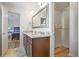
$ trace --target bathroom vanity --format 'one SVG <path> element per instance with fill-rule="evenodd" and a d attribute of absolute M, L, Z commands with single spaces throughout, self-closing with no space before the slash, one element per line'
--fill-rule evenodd
<path fill-rule="evenodd" d="M 23 35 L 25 37 L 23 38 L 23 44 L 26 51 L 26 55 L 30 57 L 49 57 L 50 56 L 50 35 L 48 34 L 50 32 L 46 33 L 46 31 L 45 32 L 43 31 L 43 32 L 39 32 L 38 30 L 37 32 L 39 32 L 39 33 L 36 34 L 33 32 L 32 33 L 26 33 L 25 31 Z M 48 23 L 49 21 L 48 21 L 48 16 L 49 14 L 48 14 L 48 4 L 46 4 L 45 6 L 43 6 L 44 7 L 38 10 L 37 12 L 32 16 L 32 29 L 34 29 L 34 28 L 48 28 Z M 36 31 L 35 31 L 36 32 Z M 39 34 L 40 33 L 40 34 Z"/>
<path fill-rule="evenodd" d="M 47 35 L 48 36 L 44 35 L 46 36 L 40 35 L 32 35 L 24 33 L 23 36 L 24 34 L 23 40 L 23 44 L 26 51 L 26 55 L 29 57 L 49 57 L 50 55 L 50 37 Z"/>

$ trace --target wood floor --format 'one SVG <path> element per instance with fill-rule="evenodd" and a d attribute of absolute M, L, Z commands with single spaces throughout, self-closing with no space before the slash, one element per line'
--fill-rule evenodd
<path fill-rule="evenodd" d="M 19 40 L 16 38 L 15 37 L 12 41 L 12 36 L 10 35 L 8 35 L 8 49 L 17 48 L 18 48 L 20 44 L 20 40 Z"/>
<path fill-rule="evenodd" d="M 69 54 L 69 49 L 62 46 L 63 47 L 59 47 L 55 48 L 55 52 L 54 50 L 55 54 L 54 52 L 55 57 L 70 57 Z M 13 48 L 15 49 L 9 49 L 5 55 L 4 57 L 11 57 L 16 54 L 16 49 L 18 48 Z"/>
<path fill-rule="evenodd" d="M 62 46 L 60 47 L 55 48 L 55 49 L 54 53 L 55 57 L 69 57 L 69 49 Z"/>
<path fill-rule="evenodd" d="M 8 49 L 17 48 L 18 48 L 20 44 L 20 40 L 9 40 L 8 43 Z"/>

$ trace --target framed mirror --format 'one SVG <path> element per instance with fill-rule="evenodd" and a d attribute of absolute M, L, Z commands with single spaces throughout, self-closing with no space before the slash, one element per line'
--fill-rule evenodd
<path fill-rule="evenodd" d="M 48 5 L 46 5 L 46 6 L 38 11 L 32 18 L 32 28 L 44 28 L 48 27 Z"/>

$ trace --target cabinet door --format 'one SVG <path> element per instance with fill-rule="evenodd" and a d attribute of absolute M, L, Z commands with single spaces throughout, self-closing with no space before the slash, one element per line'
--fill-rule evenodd
<path fill-rule="evenodd" d="M 32 46 L 33 47 L 32 50 L 32 56 L 35 57 L 49 57 L 50 53 L 49 55 L 50 49 L 50 42 L 49 44 L 50 40 L 49 38 L 35 38 L 37 39 L 33 39 Z"/>
<path fill-rule="evenodd" d="M 30 57 L 32 57 L 32 44 L 29 45 L 30 51 Z"/>

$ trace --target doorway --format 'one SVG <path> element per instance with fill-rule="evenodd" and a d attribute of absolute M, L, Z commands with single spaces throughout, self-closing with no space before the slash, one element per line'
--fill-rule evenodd
<path fill-rule="evenodd" d="M 56 2 L 54 8 L 55 6 L 55 11 L 54 15 L 55 13 L 54 22 L 54 26 L 55 36 L 55 40 L 54 43 L 55 41 L 54 46 L 54 56 L 57 57 L 68 57 L 69 55 L 69 2 Z"/>
<path fill-rule="evenodd" d="M 20 15 L 18 13 L 10 12 L 9 10 L 8 15 L 8 49 L 18 48 L 20 44 Z"/>

